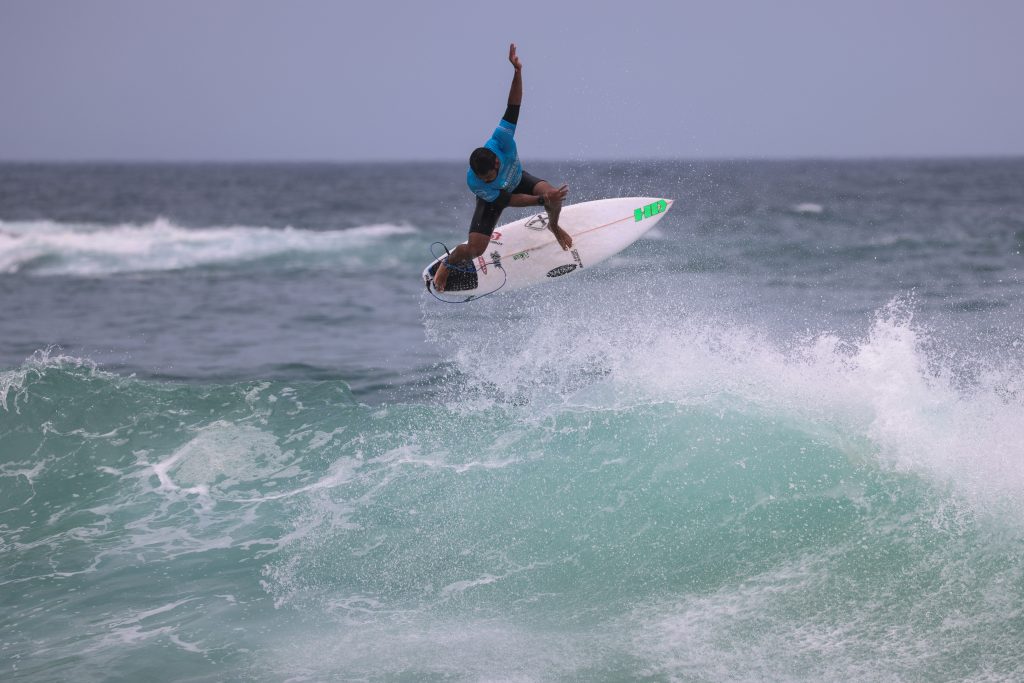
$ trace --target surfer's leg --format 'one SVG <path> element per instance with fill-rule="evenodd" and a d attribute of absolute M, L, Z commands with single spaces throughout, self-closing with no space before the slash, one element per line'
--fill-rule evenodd
<path fill-rule="evenodd" d="M 546 196 L 545 208 L 549 219 L 548 227 L 555 236 L 560 246 L 566 250 L 572 247 L 572 237 L 559 226 L 558 222 L 562 205 L 562 199 L 567 192 L 567 187 L 556 188 L 546 181 L 540 180 L 535 184 L 530 193 L 536 196 Z"/>
<path fill-rule="evenodd" d="M 448 256 L 447 261 L 454 266 L 482 255 L 488 248 L 491 236 L 503 209 L 501 205 L 486 202 L 478 197 L 467 243 L 458 245 Z M 443 291 L 448 278 L 448 268 L 443 260 L 436 269 L 433 281 L 436 291 Z"/>
<path fill-rule="evenodd" d="M 473 259 L 483 254 L 486 250 L 491 236 L 479 233 L 471 232 L 468 236 L 468 242 L 458 245 L 451 253 L 448 260 L 452 265 L 457 265 Z"/>

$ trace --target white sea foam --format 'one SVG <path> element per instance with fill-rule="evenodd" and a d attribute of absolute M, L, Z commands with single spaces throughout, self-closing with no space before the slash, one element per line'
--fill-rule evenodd
<path fill-rule="evenodd" d="M 177 634 L 177 625 L 163 623 L 161 619 L 156 619 L 156 624 L 145 623 L 157 617 L 175 612 L 181 607 L 195 600 L 195 598 L 186 598 L 146 610 L 130 611 L 126 614 L 115 618 L 105 624 L 108 630 L 97 638 L 93 639 L 92 644 L 84 647 L 83 652 L 91 652 L 109 649 L 118 649 L 165 637 L 177 646 L 187 651 L 197 653 L 204 652 L 197 644 L 184 642 Z"/>
<path fill-rule="evenodd" d="M 820 204 L 808 202 L 793 205 L 792 210 L 797 213 L 810 214 L 822 214 L 825 208 Z"/>
<path fill-rule="evenodd" d="M 42 472 L 51 458 L 45 458 L 34 462 L 30 467 L 30 462 L 9 462 L 0 464 L 0 477 L 24 477 L 28 484 L 31 485 L 36 477 Z"/>
<path fill-rule="evenodd" d="M 99 276 L 130 272 L 164 271 L 251 261 L 282 255 L 300 255 L 311 256 L 363 247 L 394 236 L 416 233 L 416 229 L 408 225 L 378 224 L 338 230 L 317 231 L 292 228 L 277 229 L 264 227 L 240 226 L 184 228 L 162 217 L 150 223 L 113 225 L 62 223 L 50 221 L 0 222 L 0 273 L 30 272 L 35 275 L 66 275 Z"/>
<path fill-rule="evenodd" d="M 863 604 L 836 611 L 828 606 L 828 559 L 821 556 L 798 559 L 736 585 L 729 585 L 707 595 L 688 595 L 678 600 L 639 605 L 616 628 L 627 636 L 633 654 L 646 665 L 640 673 L 646 677 L 677 679 L 703 679 L 749 681 L 774 680 L 887 680 L 898 677 L 896 672 L 921 669 L 941 654 L 940 636 L 947 635 L 942 628 L 933 630 L 897 620 L 889 622 L 890 636 L 879 638 L 872 631 L 878 611 L 901 608 Z"/>
<path fill-rule="evenodd" d="M 356 468 L 355 462 L 349 458 L 344 458 L 333 463 L 328 473 L 312 483 L 286 491 L 261 495 L 252 497 L 236 498 L 225 498 L 226 501 L 247 503 L 268 501 L 289 498 L 310 492 L 334 488 L 350 481 Z"/>
<path fill-rule="evenodd" d="M 421 454 L 421 449 L 416 445 L 405 445 L 386 452 L 374 461 L 393 467 L 410 466 L 432 469 L 448 469 L 460 474 L 475 469 L 489 470 L 500 469 L 523 462 L 524 458 L 514 455 L 499 455 L 493 458 L 487 458 L 485 453 L 470 453 L 474 458 L 467 461 L 451 461 L 448 453 L 425 456 Z M 497 454 L 503 454 L 511 450 L 506 442 L 492 445 L 492 451 Z M 514 434 L 501 436 L 502 442 L 514 441 L 518 435 Z"/>
<path fill-rule="evenodd" d="M 982 507 L 1002 506 L 1024 498 L 1024 387 L 1019 358 L 988 362 L 988 369 L 980 373 L 965 367 L 960 358 L 939 353 L 929 330 L 913 321 L 913 304 L 897 301 L 880 311 L 864 336 L 845 339 L 830 333 L 807 336 L 806 340 L 785 344 L 767 338 L 755 330 L 695 315 L 689 317 L 651 305 L 637 306 L 623 315 L 596 314 L 585 304 L 567 314 L 564 307 L 535 306 L 536 310 L 496 331 L 494 342 L 473 337 L 473 344 L 459 348 L 457 359 L 464 372 L 536 406 L 614 408 L 635 403 L 666 402 L 759 412 L 813 433 L 856 457 L 872 457 L 883 467 L 926 475 Z"/>
<path fill-rule="evenodd" d="M 275 436 L 250 425 L 237 425 L 224 420 L 218 420 L 197 430 L 192 438 L 168 457 L 152 465 L 152 471 L 159 480 L 161 490 L 196 495 L 202 498 L 226 499 L 234 492 L 256 486 L 286 466 L 293 456 L 292 452 L 280 450 Z M 280 497 L 284 494 L 270 496 L 270 498 Z"/>
<path fill-rule="evenodd" d="M 447 597 L 464 592 L 475 587 L 490 585 L 499 581 L 504 578 L 490 574 L 485 574 L 475 579 L 465 580 L 454 582 L 442 588 L 441 591 L 442 596 Z"/>
<path fill-rule="evenodd" d="M 923 473 L 949 484 L 976 503 L 991 502 L 994 495 L 1005 503 L 1024 494 L 1024 407 L 1019 376 L 1011 366 L 993 370 L 969 383 L 963 382 L 945 360 L 927 351 L 928 333 L 914 325 L 908 312 L 898 305 L 881 312 L 865 338 L 848 342 L 833 335 L 821 335 L 793 348 L 779 348 L 748 333 L 735 330 L 711 333 L 707 330 L 683 340 L 675 335 L 657 340 L 653 355 L 667 361 L 654 365 L 628 358 L 621 368 L 625 377 L 631 375 L 661 396 L 692 400 L 739 398 L 770 413 L 827 429 L 840 439 L 861 434 L 877 446 L 880 464 L 902 471 Z"/>
<path fill-rule="evenodd" d="M 330 629 L 329 637 L 322 628 L 312 631 L 288 630 L 259 652 L 256 664 L 257 677 L 299 681 L 406 678 L 413 680 L 456 677 L 462 680 L 514 682 L 589 678 L 579 672 L 591 673 L 605 655 L 571 633 L 531 629 L 511 619 L 447 619 L 433 615 L 411 612 L 398 620 L 365 618 Z"/>

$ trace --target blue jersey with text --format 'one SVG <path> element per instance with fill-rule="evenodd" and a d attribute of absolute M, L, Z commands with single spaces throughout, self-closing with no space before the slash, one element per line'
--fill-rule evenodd
<path fill-rule="evenodd" d="M 483 146 L 495 153 L 500 164 L 497 176 L 494 180 L 488 183 L 483 182 L 471 169 L 467 169 L 467 184 L 473 193 L 485 201 L 494 202 L 499 196 L 501 190 L 511 191 L 518 185 L 522 178 L 522 167 L 518 156 L 516 144 L 513 138 L 516 126 L 503 118 L 489 140 Z"/>

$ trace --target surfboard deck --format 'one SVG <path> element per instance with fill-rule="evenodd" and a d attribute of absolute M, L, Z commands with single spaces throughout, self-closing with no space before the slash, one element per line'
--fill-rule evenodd
<path fill-rule="evenodd" d="M 493 231 L 487 252 L 473 261 L 460 264 L 460 268 L 450 268 L 445 291 L 437 293 L 431 281 L 441 259 L 434 260 L 423 270 L 422 277 L 427 289 L 445 301 L 460 302 L 469 301 L 499 290 L 511 290 L 551 281 L 596 265 L 625 249 L 658 223 L 675 201 L 656 197 L 625 197 L 598 200 L 564 206 L 559 217 L 559 225 L 573 237 L 573 247 L 567 251 L 561 248 L 548 228 L 548 217 L 544 211 L 498 227 Z"/>

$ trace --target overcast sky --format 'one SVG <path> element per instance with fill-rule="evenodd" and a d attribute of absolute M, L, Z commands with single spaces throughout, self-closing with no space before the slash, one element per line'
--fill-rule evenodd
<path fill-rule="evenodd" d="M 507 61 L 508 42 L 517 42 L 524 67 L 525 97 L 517 138 L 523 156 L 534 159 L 733 158 L 1024 155 L 1024 0 L 870 0 L 615 2 L 358 1 L 142 0 L 0 0 L 0 160 L 462 160 L 488 137 L 504 108 L 512 70 Z"/>

